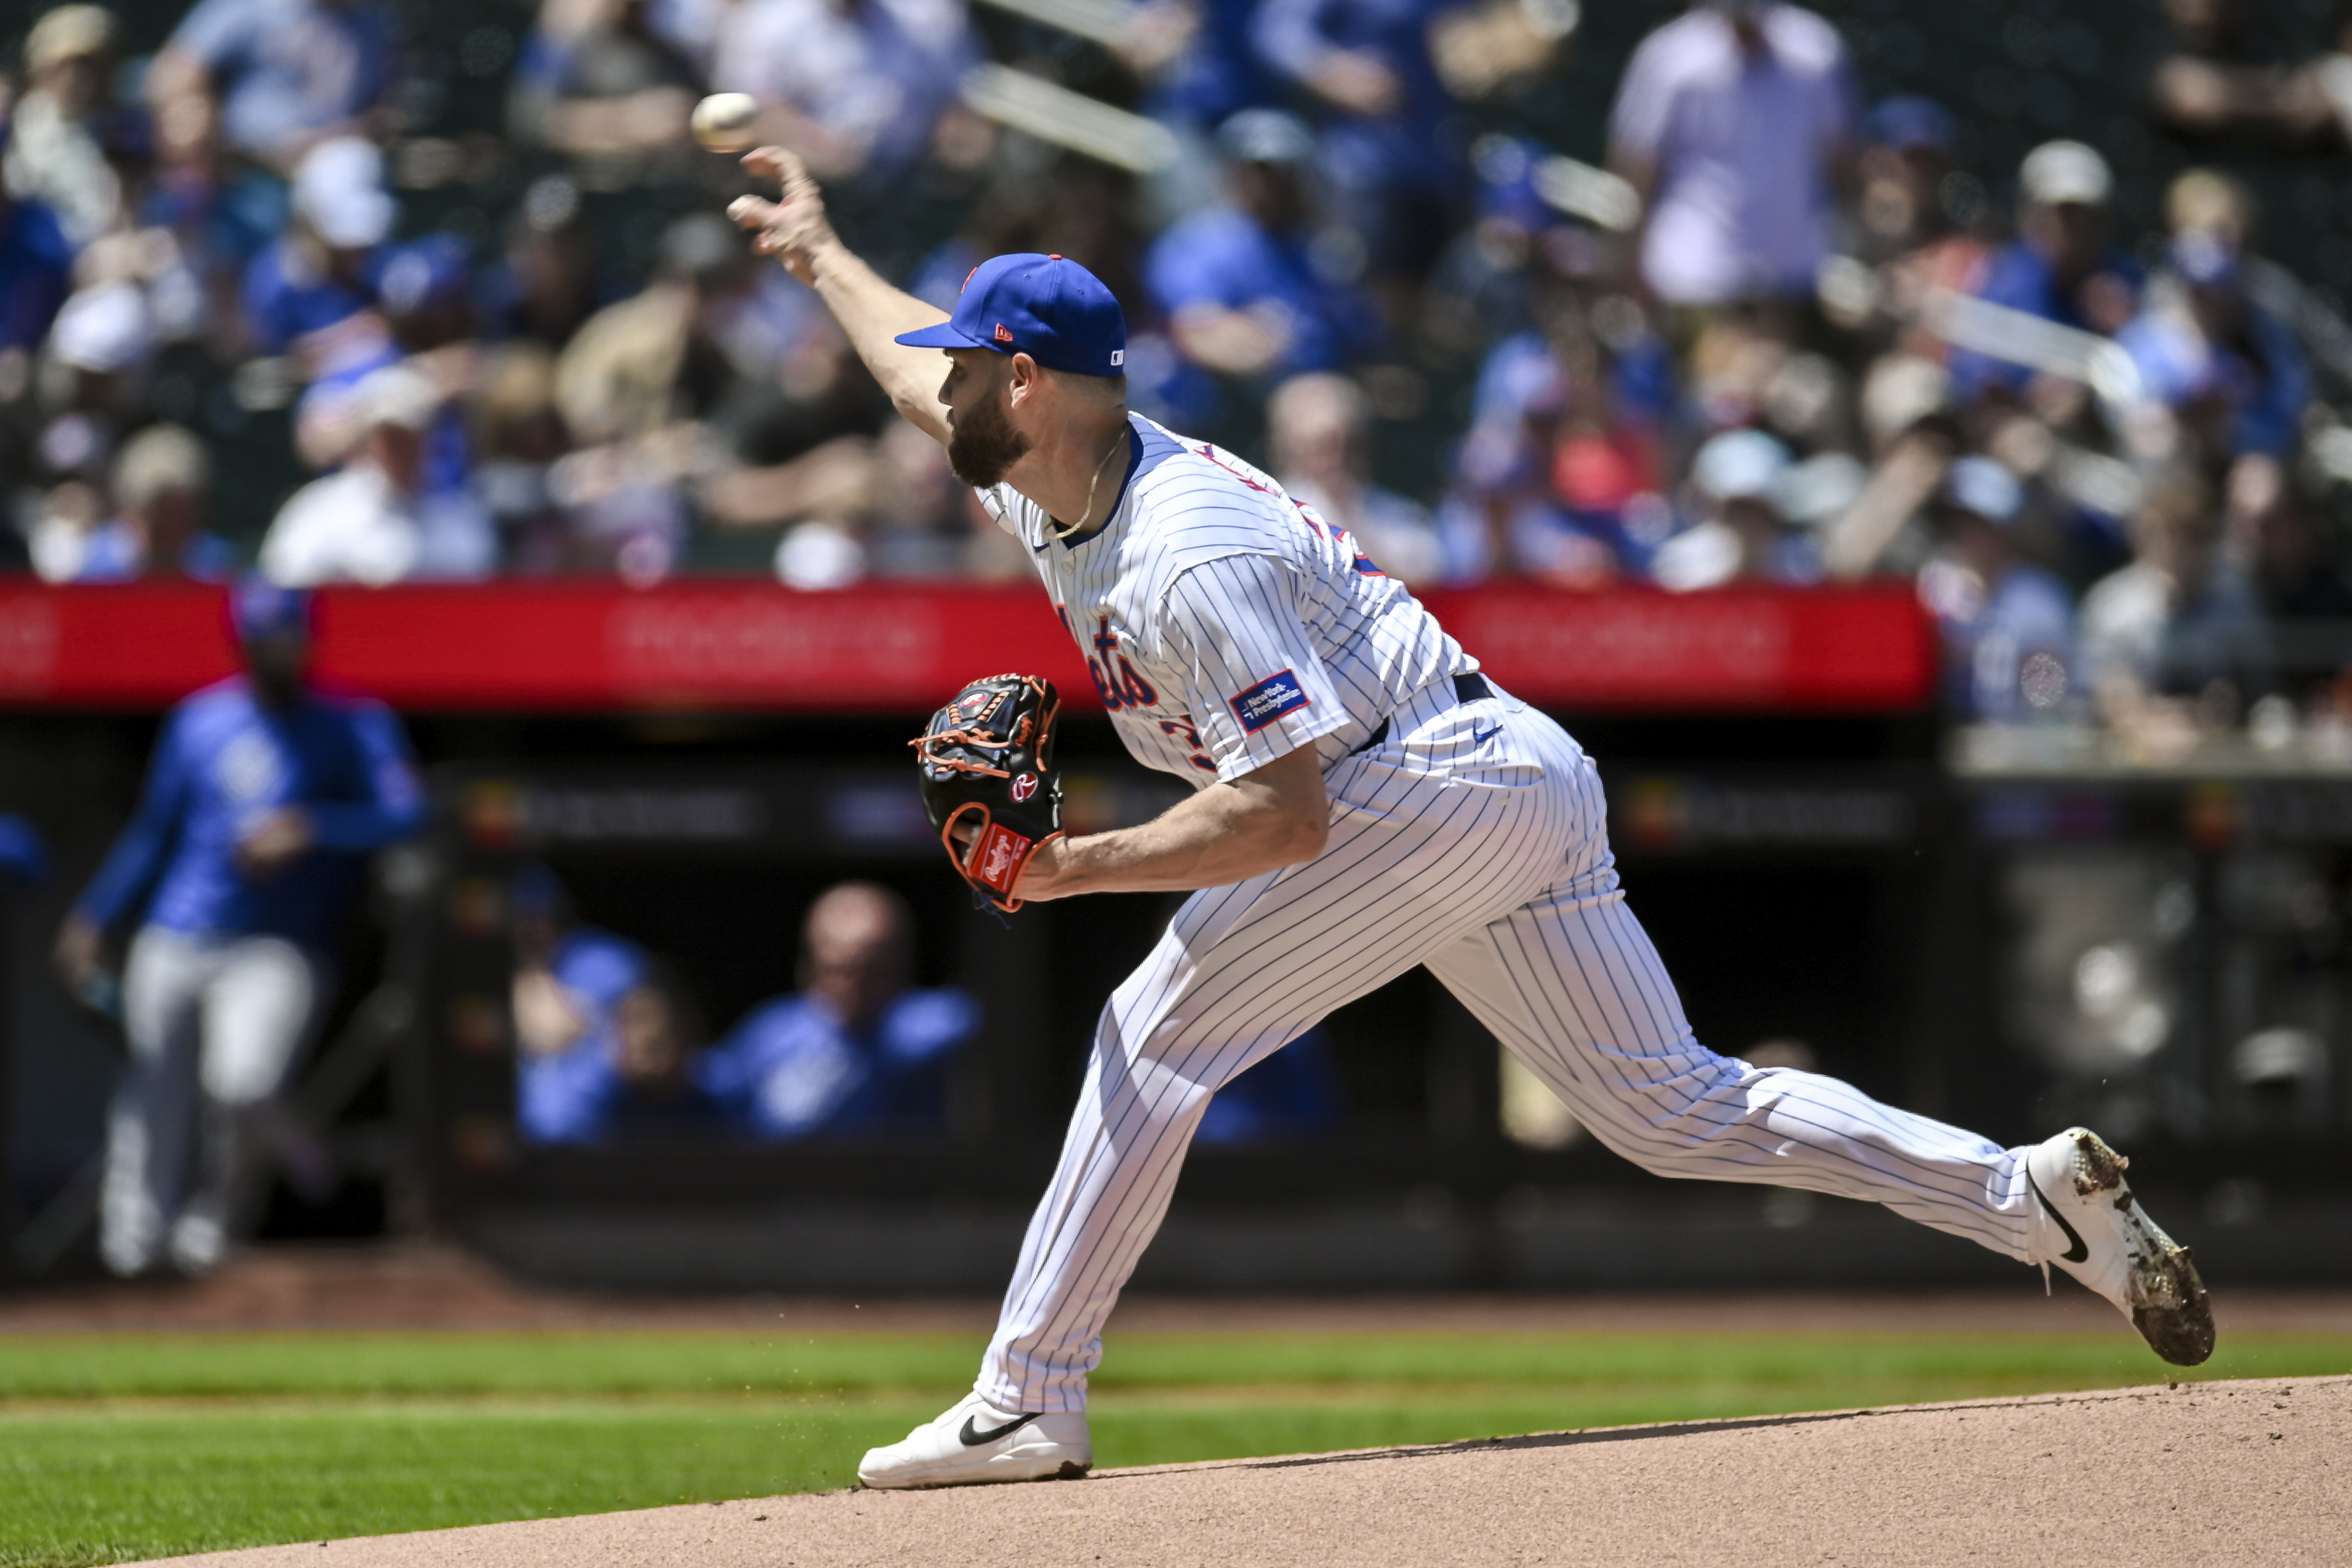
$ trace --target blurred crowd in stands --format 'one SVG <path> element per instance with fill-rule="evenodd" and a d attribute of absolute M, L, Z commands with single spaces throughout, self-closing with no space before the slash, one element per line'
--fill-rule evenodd
<path fill-rule="evenodd" d="M 901 894 L 871 881 L 836 883 L 812 900 L 803 917 L 794 975 L 798 989 L 757 1003 L 711 1040 L 690 987 L 666 958 L 631 937 L 581 919 L 563 883 L 543 865 L 528 863 L 510 884 L 517 954 L 510 1004 L 518 1038 L 516 1125 L 529 1144 L 583 1147 L 687 1138 L 769 1143 L 937 1137 L 951 1130 L 954 1078 L 983 1031 L 981 1001 L 964 988 L 913 985 L 913 916 Z M 1222 1088 L 1198 1130 L 1199 1140 L 1216 1145 L 1327 1132 L 1341 1121 L 1345 1099 L 1325 1032 L 1319 1026 Z"/>
<path fill-rule="evenodd" d="M 987 0 L 1029 41 L 1074 27 L 1108 55 L 1116 104 L 1053 84 L 1054 47 L 1007 53 L 961 0 L 546 0 L 509 58 L 495 29 L 466 36 L 467 69 L 508 84 L 503 137 L 418 134 L 401 28 L 385 0 L 202 0 L 142 50 L 104 7 L 68 4 L 32 19 L 6 108 L 0 226 L 0 462 L 13 509 L 0 563 L 62 582 L 260 569 L 289 583 L 736 570 L 822 590 L 872 577 L 1021 578 L 1027 567 L 882 399 L 811 294 L 752 256 L 718 214 L 742 176 L 688 137 L 688 110 L 706 89 L 746 91 L 763 105 L 762 135 L 807 157 L 847 238 L 914 291 L 945 307 L 975 261 L 1007 249 L 1055 249 L 1093 267 L 1129 308 L 1130 399 L 1139 412 L 1256 458 L 1416 586 L 1517 579 L 1576 587 L 1914 580 L 1948 636 L 1954 708 L 1992 721 L 2098 716 L 2164 743 L 2284 700 L 2289 725 L 2352 706 L 2352 685 L 2288 683 L 2280 624 L 2351 616 L 2335 490 L 2352 475 L 2352 335 L 2325 295 L 2263 256 L 2263 213 L 2238 180 L 2198 167 L 2169 179 L 2159 233 L 2125 233 L 2109 160 L 2082 141 L 2047 141 L 2012 168 L 1968 167 L 1968 128 L 1927 97 L 1865 101 L 1839 29 L 1793 5 L 1718 0 L 1660 17 L 1616 82 L 1598 163 L 1516 135 L 1492 105 L 1553 69 L 1580 26 L 1574 0 Z M 2146 116 L 2167 133 L 2340 160 L 2352 121 L 2352 54 L 2265 52 L 2236 0 L 2168 0 L 2144 25 L 2177 41 L 2147 83 Z M 406 209 L 486 159 L 512 172 L 504 208 L 436 227 Z M 1443 459 L 1402 485 L 1385 446 L 1446 387 Z M 259 419 L 274 446 L 218 436 Z M 2050 47 L 2098 50 L 2081 26 Z"/>

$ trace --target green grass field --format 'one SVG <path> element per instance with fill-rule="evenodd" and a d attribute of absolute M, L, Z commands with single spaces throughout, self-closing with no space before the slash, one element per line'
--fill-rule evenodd
<path fill-rule="evenodd" d="M 861 1451 L 935 1414 L 967 1386 L 980 1344 L 967 1335 L 810 1335 L 670 1333 L 26 1336 L 0 1341 L 0 1568 L 98 1563 L 210 1549 L 823 1489 L 847 1484 Z M 1541 1430 L 2118 1385 L 2174 1376 L 2119 1328 L 2114 1335 L 1530 1333 L 1119 1335 L 1094 1388 L 1098 1462 L 1112 1466 L 1451 1439 Z M 2352 1336 L 2234 1335 L 2198 1377 L 2340 1375 L 2352 1370 Z"/>

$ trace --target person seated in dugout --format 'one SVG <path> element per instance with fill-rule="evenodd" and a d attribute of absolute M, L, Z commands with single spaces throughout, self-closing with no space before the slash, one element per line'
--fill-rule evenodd
<path fill-rule="evenodd" d="M 523 1138 L 531 1144 L 587 1145 L 691 1135 L 716 1122 L 715 1108 L 692 1080 L 695 1031 L 691 1011 L 658 958 L 625 937 L 576 922 L 563 888 L 544 867 L 531 865 L 518 875 L 511 889 L 517 966 L 512 986 L 512 1010 L 520 1048 L 517 1069 L 517 1117 Z"/>
<path fill-rule="evenodd" d="M 798 967 L 799 992 L 758 1005 L 695 1065 L 694 1082 L 748 1135 L 764 1141 L 938 1133 L 947 1124 L 947 1069 L 977 1032 L 982 1017 L 978 1000 L 961 989 L 910 986 L 912 932 L 908 906 L 897 894 L 870 882 L 846 882 L 828 889 L 813 903 L 804 920 Z"/>

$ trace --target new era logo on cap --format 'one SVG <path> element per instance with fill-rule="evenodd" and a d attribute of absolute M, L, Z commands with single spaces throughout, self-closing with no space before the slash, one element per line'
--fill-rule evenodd
<path fill-rule="evenodd" d="M 1027 353 L 1042 367 L 1067 372 L 1105 377 L 1123 374 L 1126 323 L 1117 299 L 1086 267 L 1059 256 L 1018 252 L 982 262 L 967 279 L 950 320 L 897 337 L 906 346 L 943 349 L 986 348 L 1003 354 Z"/>

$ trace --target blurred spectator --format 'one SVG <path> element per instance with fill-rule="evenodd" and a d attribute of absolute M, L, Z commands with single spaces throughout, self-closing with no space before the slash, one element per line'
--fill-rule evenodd
<path fill-rule="evenodd" d="M 145 576 L 186 577 L 207 581 L 226 581 L 236 567 L 236 551 L 226 540 L 204 530 L 205 500 L 211 485 L 211 462 L 203 444 L 184 427 L 153 424 L 130 439 L 114 462 L 111 483 L 113 514 L 69 545 L 37 540 L 44 574 L 58 581 L 121 581 Z"/>
<path fill-rule="evenodd" d="M 2020 168 L 2019 238 L 1990 258 L 1976 295 L 1990 302 L 2076 329 L 2110 337 L 2121 329 L 2136 309 L 2143 274 L 2136 263 L 2110 246 L 2108 209 L 2114 177 L 2099 153 L 2080 142 L 2057 140 L 2032 150 Z M 1956 402 L 1965 405 L 1991 387 L 2023 392 L 2034 377 L 2032 369 L 1979 352 L 1956 350 L 1950 360 Z"/>
<path fill-rule="evenodd" d="M 441 412 L 443 394 L 427 378 L 405 365 L 392 365 L 373 373 L 353 391 L 354 422 L 363 434 L 347 466 L 300 489 L 280 510 L 260 549 L 260 567 L 274 581 L 299 586 L 343 581 L 378 586 L 404 580 L 480 577 L 495 566 L 497 546 L 484 517 L 464 497 L 434 497 L 425 491 L 425 434 Z"/>
<path fill-rule="evenodd" d="M 362 389 L 376 371 L 404 362 L 434 384 L 446 400 L 425 432 L 420 493 L 426 507 L 453 514 L 474 508 L 472 445 L 460 402 L 474 382 L 478 359 L 464 246 L 449 236 L 436 235 L 404 245 L 385 246 L 375 262 L 377 306 L 367 320 L 371 331 L 344 334 L 337 356 L 304 392 L 296 409 L 296 448 L 306 464 L 320 470 L 341 465 L 363 436 Z"/>
<path fill-rule="evenodd" d="M 2143 393 L 2171 412 L 2188 448 L 2182 455 L 2215 465 L 2249 453 L 2278 458 L 2293 454 L 2313 390 L 2305 361 L 2293 333 L 2271 313 L 2247 298 L 2238 236 L 2215 230 L 2186 229 L 2173 235 L 2166 267 L 2150 283 L 2140 314 L 2124 327 L 2117 339 L 2138 370 Z"/>
<path fill-rule="evenodd" d="M 1749 580 L 1801 585 L 1821 580 L 1818 554 L 1812 537 L 1787 526 L 1779 496 L 1792 466 L 1787 447 L 1760 431 L 1738 430 L 1717 434 L 1699 449 L 1692 464 L 1691 485 L 1706 508 L 1701 521 L 1671 538 L 1657 549 L 1651 573 L 1659 585 L 1674 591 L 1687 591 Z"/>
<path fill-rule="evenodd" d="M 37 397 L 41 420 L 34 452 L 36 472 L 51 483 L 28 538 L 34 568 L 50 580 L 72 580 L 81 575 L 96 531 L 108 516 L 104 489 L 107 471 L 123 433 L 142 422 L 145 407 L 145 370 L 153 347 L 153 325 L 143 291 L 135 284 L 114 281 L 82 289 L 66 302 L 52 329 Z"/>
<path fill-rule="evenodd" d="M 294 175 L 291 197 L 294 222 L 283 236 L 254 258 L 245 277 L 245 322 L 255 347 L 263 354 L 295 354 L 306 380 L 381 351 L 389 332 L 374 308 L 387 236 L 396 215 L 396 204 L 383 188 L 383 156 L 373 144 L 352 136 L 320 141 L 302 157 Z"/>
<path fill-rule="evenodd" d="M 559 350 L 596 309 L 594 239 L 584 220 L 579 189 L 569 178 L 553 174 L 536 182 L 525 192 L 517 214 L 508 226 L 503 256 L 483 282 L 485 324 L 493 337 L 525 337 Z"/>
<path fill-rule="evenodd" d="M 656 35 L 651 25 L 652 0 L 545 0 L 515 75 L 509 120 L 515 140 L 577 155 L 608 158 L 688 147 L 688 119 L 700 89 L 701 73 L 682 49 Z"/>
<path fill-rule="evenodd" d="M 679 423 L 709 415 L 747 378 L 770 367 L 740 364 L 727 339 L 728 329 L 745 310 L 753 285 L 752 259 L 739 231 L 713 214 L 694 214 L 675 222 L 664 235 L 654 277 L 640 293 L 600 310 L 575 335 L 557 363 L 557 401 L 575 437 L 586 443 L 651 437 Z"/>
<path fill-rule="evenodd" d="M 106 282 L 79 290 L 64 305 L 53 324 L 48 345 L 51 367 L 43 390 L 56 416 L 41 434 L 41 459 L 51 473 L 100 476 L 111 456 L 120 434 L 140 423 L 145 409 L 145 373 L 156 345 L 156 325 L 145 291 L 134 282 Z"/>
<path fill-rule="evenodd" d="M 1195 1142 L 1228 1145 L 1313 1135 L 1335 1128 L 1342 1118 L 1344 1097 L 1327 1030 L 1318 1025 L 1264 1059 L 1218 1090 L 1205 1110 L 1195 1135 Z"/>
<path fill-rule="evenodd" d="M 0 187 L 0 357 L 17 355 L 15 371 L 4 379 L 21 386 L 28 371 L 28 356 L 40 346 L 67 295 L 74 252 L 56 213 L 40 202 L 16 198 Z M 0 143 L 9 135 L 5 122 L 0 122 Z"/>
<path fill-rule="evenodd" d="M 1823 306 L 1840 325 L 1863 329 L 1879 317 L 1901 328 L 1893 343 L 1903 352 L 1939 362 L 1946 355 L 1943 342 L 1916 324 L 1916 319 L 1937 291 L 1969 292 L 1980 280 L 1989 253 L 1986 244 L 1958 223 L 1948 193 L 1955 170 L 1950 150 L 1956 128 L 1942 107 L 1921 97 L 1897 97 L 1879 104 L 1865 120 L 1858 171 L 1853 255 L 1874 271 L 1858 298 L 1851 296 L 1837 267 L 1824 268 L 1822 293 Z"/>
<path fill-rule="evenodd" d="M 424 798 L 398 719 L 371 700 L 322 696 L 307 684 L 312 630 L 309 597 L 248 579 L 231 596 L 231 618 L 246 670 L 182 701 L 166 720 L 137 812 L 58 931 L 54 963 L 70 990 L 87 997 L 101 973 L 108 930 L 142 908 L 144 919 L 130 946 L 121 998 L 131 1059 L 110 1110 L 100 1253 L 111 1272 L 131 1277 L 166 1263 L 188 1274 L 209 1271 L 251 1218 L 256 1140 L 288 1142 L 271 1103 L 332 997 L 330 954 L 367 854 L 412 834 L 423 823 Z"/>
<path fill-rule="evenodd" d="M 583 1145 L 706 1134 L 717 1124 L 715 1108 L 692 1082 L 691 1019 L 660 964 L 639 945 L 609 932 L 576 923 L 567 894 L 545 867 L 531 865 L 518 873 L 511 887 L 517 967 L 510 993 L 517 1037 L 517 1120 L 522 1137 L 531 1144 Z"/>
<path fill-rule="evenodd" d="M 2328 52 L 2300 60 L 2268 33 L 2265 11 L 2251 0 L 2164 0 L 2163 11 L 2173 30 L 2175 48 L 2158 63 L 2148 86 L 2156 118 L 2175 134 L 2190 139 L 2223 139 L 2310 150 L 2340 147 L 2347 135 L 2345 96 L 2347 37 L 2344 9 L 2337 6 Z"/>
<path fill-rule="evenodd" d="M 2133 562 L 2096 583 L 2083 601 L 2078 622 L 2083 672 L 2101 714 L 2138 747 L 2158 757 L 2176 755 L 2192 744 L 2200 731 L 2233 724 L 2241 700 L 2267 684 L 2271 654 L 2259 600 L 2246 574 L 2216 548 L 2218 528 L 2210 489 L 2192 469 L 2174 468 L 2155 476 L 2132 522 Z"/>
<path fill-rule="evenodd" d="M 24 44 L 27 87 L 12 111 L 5 161 L 5 182 L 11 195 L 46 203 L 57 214 L 70 244 L 82 247 L 114 227 L 121 204 L 121 183 L 109 160 L 108 90 L 110 87 L 118 30 L 113 14 L 96 5 L 72 4 L 47 12 L 35 23 Z"/>
<path fill-rule="evenodd" d="M 979 1004 L 961 990 L 909 988 L 912 932 L 904 900 L 876 883 L 851 882 L 831 887 L 811 905 L 803 925 L 798 993 L 754 1008 L 698 1065 L 695 1081 L 758 1138 L 778 1142 L 817 1136 L 866 1136 L 892 1133 L 939 1134 L 947 1126 L 946 1068 L 980 1028 Z"/>
<path fill-rule="evenodd" d="M 142 244 L 168 237 L 168 270 L 184 276 L 191 286 L 192 336 L 206 337 L 223 357 L 241 350 L 242 288 L 247 269 L 286 226 L 288 202 L 284 184 L 271 174 L 238 166 L 221 142 L 217 107 L 205 96 L 175 98 L 157 111 L 152 127 L 153 163 L 136 206 Z"/>
<path fill-rule="evenodd" d="M 1329 183 L 1329 207 L 1374 275 L 1418 281 L 1438 256 L 1454 217 L 1466 138 L 1452 120 L 1454 106 L 1434 68 L 1429 47 L 1429 25 L 1455 0 L 1261 0 L 1250 29 L 1250 39 L 1264 68 L 1303 91 L 1317 106 L 1324 127 L 1318 171 Z"/>
<path fill-rule="evenodd" d="M 574 440 L 583 444 L 550 474 L 555 497 L 572 516 L 579 552 L 598 555 L 637 581 L 665 576 L 683 545 L 688 518 L 677 485 L 688 477 L 720 485 L 741 460 L 744 436 L 782 397 L 775 371 L 791 349 L 793 322 L 779 323 L 768 314 L 772 299 L 806 303 L 807 294 L 773 271 L 757 275 L 741 233 L 716 214 L 699 212 L 676 221 L 663 236 L 655 275 L 640 293 L 600 310 L 578 332 L 555 364 L 555 405 Z M 829 393 L 843 383 L 838 354 L 823 350 L 813 378 Z"/>
<path fill-rule="evenodd" d="M 1267 405 L 1268 436 L 1276 476 L 1292 498 L 1314 509 L 1324 521 L 1352 535 L 1360 551 L 1391 577 L 1425 584 L 1439 578 L 1442 564 L 1439 542 L 1425 507 L 1370 483 L 1370 410 L 1362 388 L 1341 375 L 1320 372 L 1293 378 L 1276 388 Z"/>
<path fill-rule="evenodd" d="M 1769 0 L 1706 0 L 1643 41 L 1628 66 L 1611 119 L 1611 161 L 1644 197 L 1641 274 L 1657 298 L 1674 305 L 1712 305 L 1754 299 L 1800 299 L 1810 296 L 1829 241 L 1832 204 L 1851 129 L 1853 92 L 1844 47 L 1833 27 L 1812 13 Z"/>
<path fill-rule="evenodd" d="M 960 82 L 977 57 L 961 0 L 741 0 L 720 27 L 711 73 L 713 89 L 748 93 L 763 105 L 759 139 L 799 152 L 820 179 L 891 173 L 916 162 L 929 149 L 943 118 L 960 112 Z"/>
<path fill-rule="evenodd" d="M 1853 211 L 1857 238 L 1854 253 L 1873 263 L 1895 260 L 1951 234 L 1954 225 L 1941 187 L 1953 170 L 1951 149 L 1956 129 L 1949 114 L 1937 102 L 1918 96 L 1900 96 L 1884 100 L 1870 110 L 1861 128 Z"/>
<path fill-rule="evenodd" d="M 2230 553 L 2253 582 L 2265 614 L 2273 619 L 2352 619 L 2352 588 L 2324 550 L 2324 541 L 2305 498 L 2297 493 L 2286 465 L 2271 455 L 2257 454 L 2240 458 L 2229 471 L 2224 508 L 2225 542 Z"/>
<path fill-rule="evenodd" d="M 1323 276 L 1316 267 L 1306 181 L 1314 150 L 1313 135 L 1297 118 L 1268 109 L 1237 113 L 1220 129 L 1217 141 L 1226 159 L 1227 203 L 1181 220 L 1154 243 L 1146 259 L 1146 282 L 1154 308 L 1167 318 L 1171 336 L 1185 360 L 1218 375 L 1245 380 L 1337 368 L 1371 346 L 1379 329 L 1369 300 L 1343 278 Z"/>
<path fill-rule="evenodd" d="M 280 172 L 290 172 L 313 145 L 335 136 L 369 134 L 388 128 L 389 100 L 402 57 L 391 11 L 375 0 L 201 0 L 186 15 L 146 73 L 147 93 L 160 121 L 186 111 L 177 107 L 189 99 L 210 99 L 219 105 L 222 128 L 229 147 Z"/>
<path fill-rule="evenodd" d="M 1533 323 L 1531 296 L 1539 246 L 1551 238 L 1572 244 L 1558 215 L 1535 189 L 1535 175 L 1546 151 L 1529 141 L 1489 134 L 1473 143 L 1469 162 L 1476 180 L 1474 212 L 1469 225 L 1453 236 L 1437 264 L 1424 295 L 1420 328 L 1424 339 L 1449 357 L 1478 351 L 1496 339 L 1528 329 Z"/>
<path fill-rule="evenodd" d="M 1121 57 L 1151 84 L 1143 107 L 1155 118 L 1195 140 L 1203 140 L 1223 121 L 1244 109 L 1269 105 L 1274 89 L 1253 48 L 1252 27 L 1260 0 L 1147 0 L 1132 12 Z"/>
<path fill-rule="evenodd" d="M 2011 724 L 2041 714 L 2055 717 L 2068 695 L 2073 655 L 2073 605 L 2064 585 L 2054 575 L 2018 559 L 2014 532 L 2024 506 L 2024 491 L 2016 477 L 1991 458 L 1971 455 L 1954 463 L 1944 485 L 1941 512 L 1946 546 L 1919 573 L 1920 598 L 1937 619 L 1946 650 L 1946 678 L 1951 712 L 1958 718 Z"/>
<path fill-rule="evenodd" d="M 567 521 L 550 491 L 550 471 L 569 448 L 568 434 L 553 402 L 553 357 L 541 344 L 525 341 L 502 345 L 485 355 L 475 404 L 478 492 L 499 539 L 499 556 L 509 571 L 534 577 L 574 569 Z"/>

